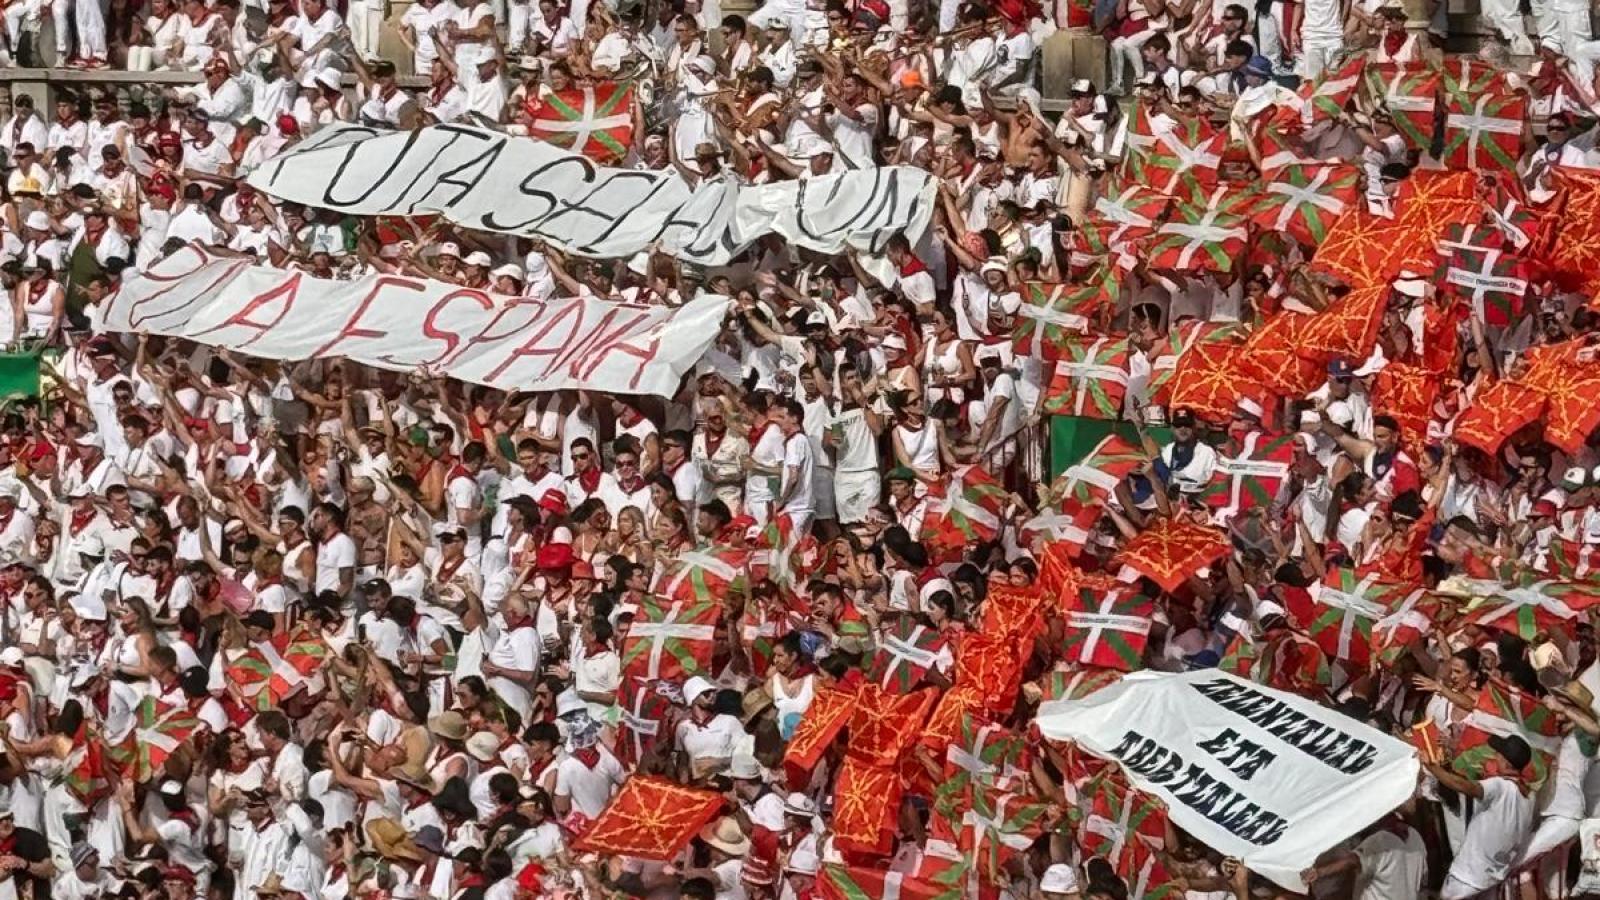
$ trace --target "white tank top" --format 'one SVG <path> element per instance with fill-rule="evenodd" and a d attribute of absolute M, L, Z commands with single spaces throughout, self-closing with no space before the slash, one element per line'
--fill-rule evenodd
<path fill-rule="evenodd" d="M 940 470 L 937 436 L 930 420 L 925 420 L 921 429 L 913 430 L 903 425 L 896 425 L 896 431 L 901 443 L 910 459 L 912 468 L 925 471 L 936 471 Z"/>

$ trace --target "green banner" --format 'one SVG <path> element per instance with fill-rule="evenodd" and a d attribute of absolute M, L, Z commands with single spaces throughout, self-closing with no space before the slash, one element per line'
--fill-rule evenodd
<path fill-rule="evenodd" d="M 1124 420 L 1108 420 L 1084 417 L 1056 416 L 1049 420 L 1049 476 L 1052 480 L 1068 467 L 1082 460 L 1101 440 L 1114 433 L 1131 442 L 1138 443 L 1138 434 L 1132 422 Z M 1170 427 L 1147 427 L 1146 432 L 1159 443 L 1170 442 L 1171 434 Z"/>

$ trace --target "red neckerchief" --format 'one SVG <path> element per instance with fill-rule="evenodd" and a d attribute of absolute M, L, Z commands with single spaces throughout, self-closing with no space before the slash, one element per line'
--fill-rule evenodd
<path fill-rule="evenodd" d="M 928 271 L 926 266 L 920 259 L 912 254 L 905 263 L 901 265 L 899 275 L 903 278 L 916 274 Z"/>
<path fill-rule="evenodd" d="M 597 465 L 591 465 L 588 469 L 575 475 L 584 493 L 592 495 L 599 488 L 601 477 L 601 471 Z"/>
<path fill-rule="evenodd" d="M 471 474 L 458 460 L 452 466 L 447 475 L 446 480 L 447 484 L 454 481 L 457 478 L 461 477 L 472 478 Z"/>
<path fill-rule="evenodd" d="M 628 479 L 619 478 L 618 483 L 623 492 L 631 494 L 643 488 L 646 484 L 646 480 L 642 475 L 636 474 Z"/>
<path fill-rule="evenodd" d="M 461 566 L 466 560 L 465 555 L 453 561 L 442 561 L 436 574 L 436 580 L 441 584 L 448 583 L 454 576 Z"/>
<path fill-rule="evenodd" d="M 721 443 L 725 439 L 726 431 L 721 435 L 713 435 L 709 431 L 704 434 L 705 451 L 708 458 L 714 456 Z"/>
<path fill-rule="evenodd" d="M 749 437 L 749 443 L 753 449 L 766 432 L 768 428 L 777 424 L 770 421 L 766 421 L 752 427 Z"/>
<path fill-rule="evenodd" d="M 430 92 L 430 98 L 431 104 L 436 106 L 442 101 L 444 97 L 454 85 L 453 80 L 448 79 L 439 86 L 434 88 Z"/>
<path fill-rule="evenodd" d="M 1408 37 L 1406 33 L 1400 32 L 1398 33 L 1388 33 L 1384 36 L 1383 43 L 1385 53 L 1392 58 L 1402 50 Z"/>
<path fill-rule="evenodd" d="M 41 299 L 48 290 L 51 283 L 49 280 L 42 280 L 36 283 L 30 282 L 28 285 L 30 300 L 36 300 Z"/>
<path fill-rule="evenodd" d="M 685 458 L 679 461 L 680 463 L 670 468 L 664 468 L 665 473 L 671 476 L 675 476 L 675 473 L 685 465 L 687 461 L 687 455 Z"/>
<path fill-rule="evenodd" d="M 158 580 L 155 593 L 158 597 L 165 598 L 170 592 L 175 583 L 176 577 L 176 572 L 168 571 Z"/>
<path fill-rule="evenodd" d="M 69 535 L 76 536 L 90 525 L 97 514 L 97 510 L 91 507 L 86 514 L 76 510 L 72 511 L 69 524 Z"/>
<path fill-rule="evenodd" d="M 597 747 L 588 747 L 571 751 L 570 755 L 591 770 L 600 763 L 600 753 Z"/>
<path fill-rule="evenodd" d="M 643 419 L 642 414 L 629 407 L 625 407 L 619 416 L 619 420 L 624 426 L 631 427 Z"/>

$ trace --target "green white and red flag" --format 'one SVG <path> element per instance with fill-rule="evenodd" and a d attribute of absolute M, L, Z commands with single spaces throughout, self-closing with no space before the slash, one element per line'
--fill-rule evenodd
<path fill-rule="evenodd" d="M 962 715 L 959 736 L 946 747 L 944 783 L 962 791 L 974 784 L 1001 790 L 1016 790 L 1028 785 L 1030 758 L 1027 741 L 1024 735 L 969 714 Z"/>
<path fill-rule="evenodd" d="M 1430 69 L 1405 68 L 1392 64 L 1374 64 L 1367 67 L 1365 71 L 1368 93 L 1376 105 L 1386 110 L 1392 118 L 1398 130 L 1411 148 L 1426 151 L 1431 147 L 1435 132 L 1441 82 L 1440 73 Z"/>
<path fill-rule="evenodd" d="M 1142 858 L 1137 850 L 1165 847 L 1167 816 L 1165 807 L 1157 797 L 1131 787 L 1119 767 L 1106 767 L 1082 786 L 1079 801 L 1083 808 L 1078 825 L 1078 845 L 1086 856 L 1098 856 L 1109 862 L 1124 879 L 1132 879 Z"/>
<path fill-rule="evenodd" d="M 1143 241 L 1142 253 L 1149 267 L 1155 269 L 1173 269 L 1186 272 L 1199 270 L 1223 272 L 1231 271 L 1235 260 L 1243 253 L 1247 242 L 1249 221 L 1245 216 L 1212 210 L 1192 204 L 1176 203 L 1168 220 L 1160 225 L 1154 234 Z"/>
<path fill-rule="evenodd" d="M 1155 603 L 1129 586 L 1119 586 L 1104 592 L 1085 589 L 1064 602 L 1064 631 L 1062 657 L 1069 662 L 1129 672 L 1141 669 L 1155 610 Z"/>
<path fill-rule="evenodd" d="M 632 771 L 664 737 L 665 720 L 672 707 L 670 699 L 656 690 L 657 683 L 632 677 L 623 677 L 618 699 L 620 715 L 618 726 L 619 737 L 616 747 L 618 759 Z"/>
<path fill-rule="evenodd" d="M 1123 674 L 1117 670 L 1098 668 L 1083 668 L 1073 671 L 1051 671 L 1037 681 L 1040 691 L 1040 702 L 1083 699 L 1120 681 Z"/>
<path fill-rule="evenodd" d="M 1002 483 L 980 466 L 966 465 L 955 468 L 946 480 L 932 485 L 927 492 L 928 507 L 920 537 L 936 558 L 948 557 L 953 553 L 957 559 L 970 545 L 993 540 L 999 533 L 1002 514 L 1009 500 L 1009 495 Z"/>
<path fill-rule="evenodd" d="M 162 771 L 166 760 L 181 748 L 202 725 L 201 721 L 185 707 L 167 704 L 153 697 L 145 697 L 136 708 L 134 728 L 119 747 L 108 749 L 107 760 L 121 769 L 124 777 L 131 777 L 137 782 L 148 781 Z"/>
<path fill-rule="evenodd" d="M 1214 509 L 1213 521 L 1221 523 L 1253 508 L 1266 508 L 1272 504 L 1289 475 L 1289 466 L 1294 456 L 1295 434 L 1272 435 L 1253 430 L 1244 439 L 1237 454 L 1218 453 L 1216 467 L 1209 483 L 1202 493 L 1205 502 Z"/>
<path fill-rule="evenodd" d="M 772 603 L 747 603 L 745 611 L 739 619 L 739 637 L 754 676 L 764 677 L 769 667 L 773 650 L 779 640 L 793 629 L 793 624 L 787 611 L 775 608 Z"/>
<path fill-rule="evenodd" d="M 886 691 L 896 694 L 908 694 L 922 685 L 925 677 L 929 671 L 941 666 L 947 670 L 952 666 L 954 659 L 947 640 L 937 628 L 917 623 L 907 617 L 903 617 L 890 631 L 879 635 L 868 672 L 868 679 Z"/>
<path fill-rule="evenodd" d="M 999 875 L 1008 863 L 1027 850 L 1044 831 L 1049 821 L 1050 808 L 1033 797 L 972 783 L 967 790 L 941 789 L 934 802 L 941 816 L 956 828 L 956 845 L 962 856 L 973 862 L 977 883 L 986 887 L 997 884 Z"/>
<path fill-rule="evenodd" d="M 1074 502 L 1081 508 L 1101 508 L 1117 486 L 1149 458 L 1142 447 L 1114 433 L 1100 441 L 1083 459 L 1067 468 L 1051 486 L 1050 496 L 1058 503 Z"/>
<path fill-rule="evenodd" d="M 623 642 L 622 665 L 624 675 L 640 679 L 679 681 L 710 670 L 715 643 L 716 628 L 721 620 L 724 607 L 720 600 L 683 601 L 651 595 L 643 600 Z"/>
<path fill-rule="evenodd" d="M 1558 579 L 1588 579 L 1600 573 L 1600 546 L 1586 544 L 1578 540 L 1570 540 L 1557 537 L 1551 541 L 1545 552 L 1540 569 Z"/>
<path fill-rule="evenodd" d="M 228 680 L 241 686 L 241 692 L 257 711 L 278 708 L 284 700 L 301 690 L 312 688 L 319 669 L 330 652 L 327 644 L 302 626 L 292 633 L 278 635 L 269 640 L 254 643 L 227 670 Z"/>
<path fill-rule="evenodd" d="M 1303 245 L 1315 246 L 1321 243 L 1335 220 L 1361 198 L 1361 173 L 1354 165 L 1324 165 L 1312 168 L 1288 166 L 1281 168 L 1267 184 L 1251 215 L 1251 220 L 1258 229 L 1287 234 Z"/>
<path fill-rule="evenodd" d="M 1140 185 L 1126 185 L 1115 193 L 1102 195 L 1096 199 L 1092 208 L 1092 221 L 1133 229 L 1153 229 L 1164 217 L 1171 200 L 1170 196 Z"/>
<path fill-rule="evenodd" d="M 1586 611 L 1600 604 L 1600 582 L 1593 580 L 1530 580 L 1520 584 L 1507 584 L 1497 581 L 1468 579 L 1459 584 L 1474 598 L 1464 618 L 1467 624 L 1496 628 L 1518 636 L 1525 640 L 1533 640 L 1541 631 L 1562 630 L 1570 632 Z"/>
<path fill-rule="evenodd" d="M 816 894 L 824 900 L 964 900 L 963 882 L 958 879 L 946 883 L 914 873 L 910 874 L 870 865 L 851 865 L 843 863 L 824 863 L 815 883 Z"/>
<path fill-rule="evenodd" d="M 1468 777 L 1481 778 L 1489 774 L 1516 775 L 1533 774 L 1533 781 L 1541 781 L 1549 760 L 1559 749 L 1561 723 L 1559 717 L 1536 697 L 1493 678 L 1479 690 L 1477 704 L 1464 721 L 1456 746 L 1457 754 L 1452 764 L 1454 770 Z M 1534 752 L 1531 773 L 1496 772 L 1493 767 L 1501 758 L 1487 743 L 1491 736 L 1514 736 L 1522 738 Z"/>
<path fill-rule="evenodd" d="M 1480 59 L 1464 56 L 1448 58 L 1437 67 L 1442 78 L 1441 89 L 1446 99 L 1454 98 L 1463 102 L 1494 88 L 1498 84 L 1506 84 L 1505 71 Z"/>
<path fill-rule="evenodd" d="M 1012 343 L 1018 355 L 1049 360 L 1059 358 L 1063 346 L 1089 332 L 1103 302 L 1103 291 L 1100 285 L 1030 282 L 1024 285 Z"/>
<path fill-rule="evenodd" d="M 1384 615 L 1372 626 L 1373 653 L 1380 664 L 1390 666 L 1432 632 L 1445 615 L 1444 605 L 1439 596 L 1420 587 L 1415 587 L 1401 594 L 1387 596 L 1388 608 Z"/>
<path fill-rule="evenodd" d="M 1053 375 L 1047 389 L 1044 409 L 1048 414 L 1115 420 L 1120 418 L 1128 384 L 1128 363 L 1130 347 L 1126 336 L 1088 335 L 1069 337 L 1059 346 Z"/>
<path fill-rule="evenodd" d="M 788 600 L 806 596 L 808 579 L 827 571 L 833 564 L 831 543 L 824 545 L 808 532 L 796 530 L 791 514 L 783 513 L 771 518 L 759 533 L 748 561 L 750 581 L 756 583 L 767 580 L 777 587 L 781 596 Z"/>
<path fill-rule="evenodd" d="M 1277 173 L 1290 166 L 1308 169 L 1335 164 L 1301 153 L 1296 144 L 1284 131 L 1268 122 L 1262 122 L 1257 131 L 1257 143 L 1261 156 L 1260 166 L 1263 176 L 1269 180 L 1276 177 Z"/>
<path fill-rule="evenodd" d="M 1487 325 L 1508 326 L 1521 315 L 1524 301 L 1530 287 L 1528 265 L 1521 257 L 1510 251 L 1496 247 L 1454 248 L 1444 267 L 1444 280 L 1454 293 L 1469 303 L 1474 316 Z"/>
<path fill-rule="evenodd" d="M 1084 505 L 1069 496 L 1054 504 L 1045 506 L 1040 512 L 1023 522 L 1019 529 L 1022 547 L 1033 548 L 1037 542 L 1063 545 L 1070 549 L 1069 556 L 1076 557 L 1088 542 L 1092 531 L 1103 512 L 1103 508 L 1097 505 Z"/>
<path fill-rule="evenodd" d="M 688 550 L 672 555 L 665 561 L 654 592 L 667 599 L 689 603 L 717 600 L 731 596 L 743 596 L 748 593 L 751 550 L 715 544 L 706 547 Z"/>
<path fill-rule="evenodd" d="M 608 82 L 556 92 L 543 92 L 538 99 L 527 104 L 530 135 L 603 164 L 616 162 L 627 156 L 633 135 L 633 86 L 631 82 Z"/>
<path fill-rule="evenodd" d="M 1122 185 L 1143 185 L 1170 195 L 1213 187 L 1217 184 L 1228 132 L 1213 128 L 1202 116 L 1188 117 L 1180 121 L 1165 117 L 1162 121 L 1171 125 L 1157 131 L 1146 108 L 1140 106 L 1127 135 L 1127 147 L 1122 170 Z"/>
<path fill-rule="evenodd" d="M 1376 575 L 1359 575 L 1350 568 L 1339 568 L 1328 573 L 1322 582 L 1314 585 L 1308 594 L 1310 606 L 1303 609 L 1298 601 L 1289 603 L 1291 619 L 1308 634 L 1329 657 L 1349 663 L 1355 668 L 1365 669 L 1372 659 L 1375 625 L 1388 614 L 1397 597 L 1410 593 L 1412 586 L 1387 581 Z"/>
<path fill-rule="evenodd" d="M 111 791 L 112 774 L 105 758 L 105 749 L 98 728 L 90 728 L 90 723 L 82 722 L 74 735 L 70 752 L 62 766 L 64 787 L 81 803 L 91 808 L 98 799 Z"/>
<path fill-rule="evenodd" d="M 1295 102 L 1278 107 L 1274 120 L 1283 127 L 1304 129 L 1319 121 L 1336 119 L 1343 113 L 1347 104 L 1361 86 L 1367 60 L 1365 54 L 1356 54 L 1339 68 L 1324 72 L 1319 78 L 1301 83 Z"/>
<path fill-rule="evenodd" d="M 1482 171 L 1515 172 L 1521 155 L 1522 136 L 1527 115 L 1527 98 L 1513 90 L 1502 76 L 1479 82 L 1464 83 L 1456 89 L 1450 89 L 1447 75 L 1444 141 L 1440 158 L 1449 168 Z"/>

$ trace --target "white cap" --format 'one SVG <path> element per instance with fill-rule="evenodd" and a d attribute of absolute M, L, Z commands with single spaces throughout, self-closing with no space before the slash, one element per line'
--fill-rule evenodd
<path fill-rule="evenodd" d="M 897 333 L 892 333 L 887 335 L 881 340 L 880 345 L 886 349 L 894 349 L 903 350 L 907 349 L 905 338 L 901 335 Z"/>
<path fill-rule="evenodd" d="M 36 210 L 28 214 L 24 222 L 25 227 L 38 230 L 49 230 L 51 225 L 50 216 L 41 210 Z"/>
<path fill-rule="evenodd" d="M 981 266 L 980 271 L 981 274 L 987 274 L 990 272 L 998 272 L 1004 274 L 1007 270 L 1006 260 L 1002 257 L 992 256 L 985 259 Z"/>
<path fill-rule="evenodd" d="M 89 431 L 77 438 L 75 442 L 78 446 L 85 447 L 104 448 L 103 440 L 97 432 Z"/>
<path fill-rule="evenodd" d="M 1349 405 L 1344 401 L 1335 401 L 1327 406 L 1324 412 L 1330 422 L 1345 428 L 1354 422 L 1354 414 Z"/>
<path fill-rule="evenodd" d="M 465 749 L 469 755 L 481 762 L 488 762 L 494 759 L 499 749 L 499 741 L 494 734 L 486 731 L 480 731 L 469 736 L 465 743 Z"/>
<path fill-rule="evenodd" d="M 493 265 L 493 260 L 488 254 L 482 251 L 474 251 L 465 257 L 465 264 L 488 268 Z"/>
<path fill-rule="evenodd" d="M 1078 879 L 1075 871 L 1069 864 L 1057 863 L 1048 867 L 1040 879 L 1039 888 L 1041 892 L 1063 894 L 1074 892 L 1079 889 Z"/>
<path fill-rule="evenodd" d="M 438 245 L 437 252 L 437 256 L 453 256 L 460 260 L 461 254 L 459 245 L 453 242 L 445 242 Z"/>
<path fill-rule="evenodd" d="M 707 679 L 701 676 L 693 676 L 685 682 L 682 693 L 685 705 L 693 705 L 696 699 L 706 692 L 715 690 L 715 685 Z"/>
<path fill-rule="evenodd" d="M 1240 397 L 1236 404 L 1239 410 L 1259 420 L 1264 418 L 1265 411 L 1261 404 L 1257 401 L 1249 397 Z"/>
<path fill-rule="evenodd" d="M 1402 272 L 1399 277 L 1393 283 L 1395 290 L 1405 296 L 1419 299 L 1424 297 L 1427 281 L 1411 272 Z"/>
<path fill-rule="evenodd" d="M 85 594 L 79 594 L 72 597 L 70 601 L 71 607 L 78 618 L 88 621 L 106 621 L 108 617 L 108 611 L 103 599 Z"/>
<path fill-rule="evenodd" d="M 788 794 L 784 801 L 785 812 L 793 815 L 809 817 L 814 816 L 817 810 L 815 802 L 805 793 L 796 791 Z"/>
<path fill-rule="evenodd" d="M 23 663 L 25 654 L 19 646 L 12 646 L 0 651 L 0 666 L 9 667 L 15 667 L 19 666 Z"/>
<path fill-rule="evenodd" d="M 330 68 L 321 70 L 315 77 L 316 82 L 330 88 L 339 88 L 342 84 L 341 75 L 339 71 Z"/>
<path fill-rule="evenodd" d="M 84 483 L 73 487 L 68 494 L 68 499 L 80 499 L 89 498 L 95 496 L 95 492 L 88 484 Z"/>
<path fill-rule="evenodd" d="M 556 696 L 556 711 L 558 717 L 564 716 L 570 713 L 588 709 L 586 705 L 574 688 L 567 688 Z"/>
<path fill-rule="evenodd" d="M 525 280 L 525 275 L 523 269 L 514 263 L 507 263 L 494 269 L 490 274 L 494 278 L 505 277 L 510 277 L 516 280 L 521 281 Z"/>

